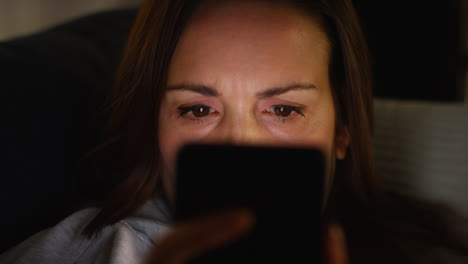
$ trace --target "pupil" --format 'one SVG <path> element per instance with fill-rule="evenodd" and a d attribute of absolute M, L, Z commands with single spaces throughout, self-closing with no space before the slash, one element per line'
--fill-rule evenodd
<path fill-rule="evenodd" d="M 199 106 L 200 107 L 196 107 L 193 112 L 196 117 L 202 117 L 207 115 L 208 113 L 209 115 L 209 107 Z"/>
<path fill-rule="evenodd" d="M 291 109 L 288 109 L 290 108 L 283 106 L 279 106 L 281 107 L 276 108 L 276 115 L 280 116 L 285 117 L 289 116 L 291 113 Z"/>

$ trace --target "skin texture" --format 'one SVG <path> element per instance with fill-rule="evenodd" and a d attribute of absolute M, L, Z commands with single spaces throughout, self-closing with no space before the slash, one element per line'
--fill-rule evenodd
<path fill-rule="evenodd" d="M 345 131 L 336 131 L 335 111 L 328 73 L 329 53 L 329 44 L 326 36 L 314 20 L 296 10 L 264 3 L 230 4 L 201 6 L 184 31 L 176 49 L 169 68 L 168 89 L 162 101 L 159 118 L 159 140 L 162 156 L 162 175 L 167 193 L 172 197 L 172 182 L 175 172 L 175 160 L 178 149 L 187 142 L 220 142 L 240 144 L 298 145 L 318 147 L 327 155 L 327 187 L 331 181 L 334 170 L 335 158 L 341 159 L 345 158 L 349 137 Z M 272 95 L 272 89 L 297 87 L 281 94 Z M 282 105 L 288 106 L 282 110 L 292 113 L 285 117 L 276 115 Z M 202 110 L 209 113 L 201 117 L 196 117 L 194 112 Z M 204 105 L 188 112 L 179 109 Z M 211 95 L 201 94 L 199 90 L 209 90 Z M 301 111 L 290 111 L 292 107 Z"/>
<path fill-rule="evenodd" d="M 185 29 L 175 51 L 169 69 L 168 90 L 162 100 L 159 118 L 159 141 L 160 145 L 163 183 L 170 200 L 173 196 L 173 182 L 175 171 L 175 160 L 178 149 L 188 142 L 207 142 L 243 144 L 298 145 L 320 148 L 326 155 L 328 172 L 326 183 L 328 188 L 334 173 L 335 159 L 344 159 L 349 142 L 347 130 L 337 131 L 335 121 L 335 109 L 330 85 L 328 68 L 330 53 L 327 37 L 313 18 L 295 9 L 260 2 L 256 3 L 230 3 L 203 5 L 197 10 Z M 173 232 L 158 245 L 158 249 L 150 258 L 150 263 L 181 263 L 210 249 L 236 239 L 250 229 L 253 221 L 250 213 L 243 211 L 229 211 L 194 220 L 175 228 Z M 328 263 L 347 263 L 343 232 L 338 225 L 329 225 L 325 236 Z"/>

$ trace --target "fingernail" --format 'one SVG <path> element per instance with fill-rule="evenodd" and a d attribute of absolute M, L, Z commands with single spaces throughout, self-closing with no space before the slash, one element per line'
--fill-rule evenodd
<path fill-rule="evenodd" d="M 253 226 L 254 220 L 255 218 L 253 213 L 251 210 L 243 208 L 238 208 L 240 209 L 235 209 L 226 214 L 226 219 L 229 224 L 230 225 L 236 228 L 242 228 L 240 229 L 248 228 L 252 226 Z"/>
<path fill-rule="evenodd" d="M 344 248 L 345 248 L 346 244 L 345 235 L 343 230 L 340 226 L 336 224 L 332 224 L 331 227 L 331 232 L 332 236 L 337 243 Z"/>
<path fill-rule="evenodd" d="M 332 261 L 330 262 L 333 263 L 348 263 L 348 255 L 347 250 L 346 239 L 345 234 L 341 226 L 337 224 L 331 224 L 330 227 L 330 237 L 332 241 L 331 248 L 330 256 Z"/>
<path fill-rule="evenodd" d="M 255 218 L 253 211 L 252 211 L 248 209 L 240 209 L 238 214 L 239 220 L 239 224 L 241 224 L 243 226 L 251 226 L 254 224 Z"/>

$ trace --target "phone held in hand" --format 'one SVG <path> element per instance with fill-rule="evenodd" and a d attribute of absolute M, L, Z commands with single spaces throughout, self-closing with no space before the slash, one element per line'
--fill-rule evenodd
<path fill-rule="evenodd" d="M 323 263 L 322 234 L 323 221 L 322 208 L 325 162 L 323 154 L 319 150 L 310 148 L 219 145 L 188 145 L 181 149 L 178 156 L 175 209 L 174 213 L 175 221 L 183 221 L 215 210 L 242 207 L 251 209 L 255 215 L 255 226 L 251 232 L 241 239 L 228 245 L 210 252 L 196 259 L 192 263 Z"/>

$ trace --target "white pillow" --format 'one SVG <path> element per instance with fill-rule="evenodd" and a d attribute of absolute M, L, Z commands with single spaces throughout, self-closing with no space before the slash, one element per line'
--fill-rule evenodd
<path fill-rule="evenodd" d="M 383 181 L 385 189 L 422 199 L 444 203 L 468 217 L 468 105 L 459 104 L 375 99 L 374 104 L 374 119 L 375 137 L 374 141 L 377 171 Z"/>

